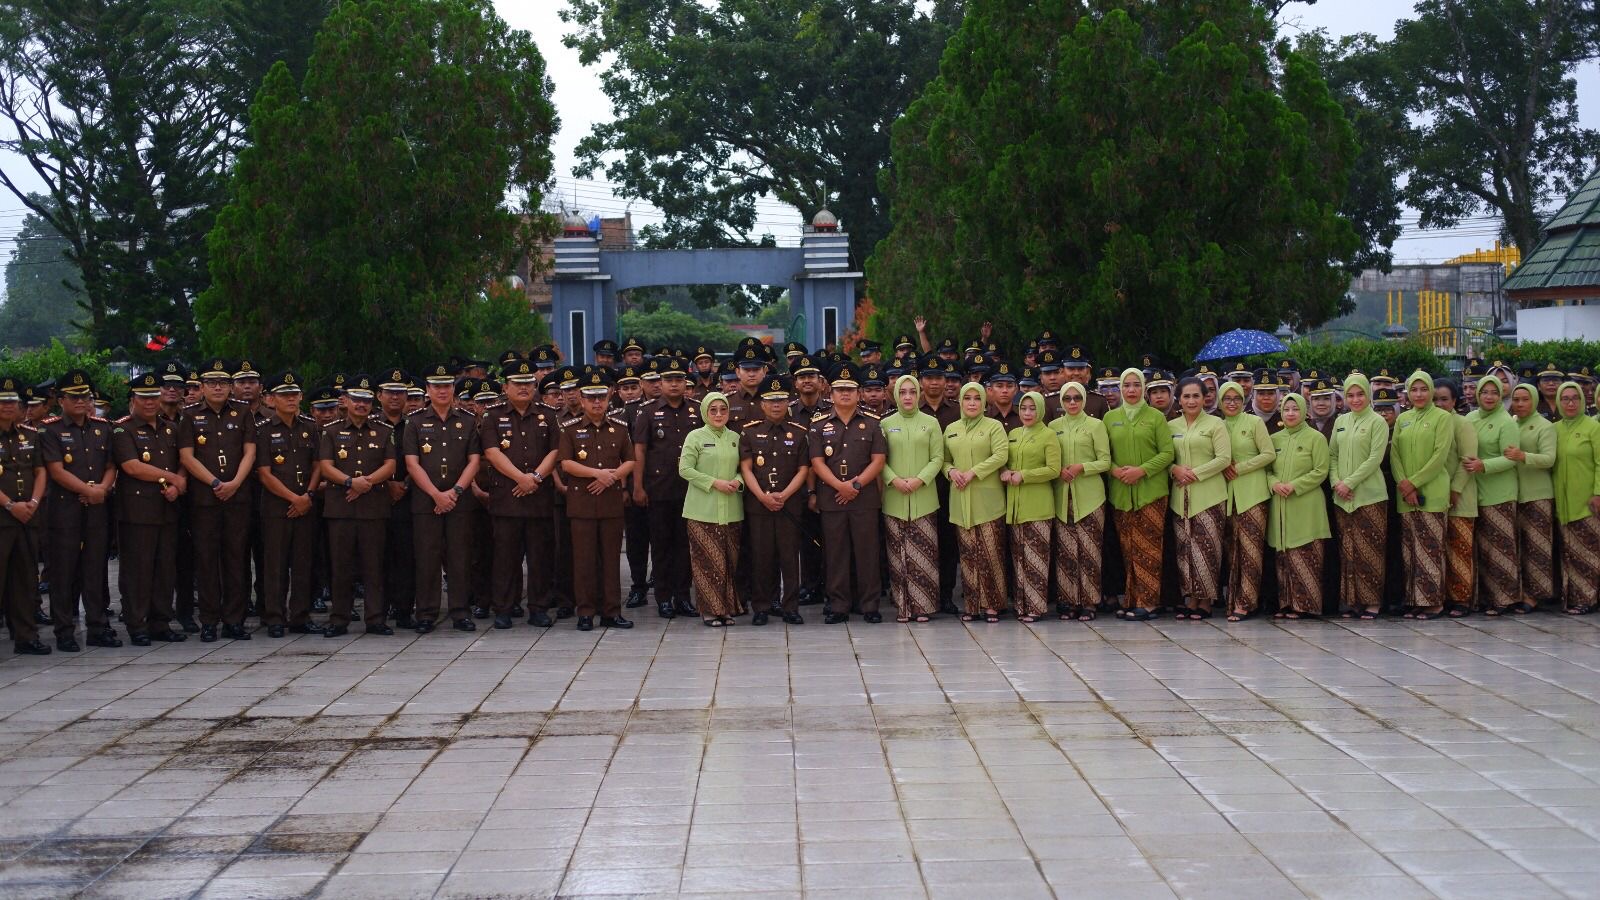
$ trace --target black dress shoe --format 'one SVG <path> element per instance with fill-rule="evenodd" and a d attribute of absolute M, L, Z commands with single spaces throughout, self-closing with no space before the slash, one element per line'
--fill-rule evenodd
<path fill-rule="evenodd" d="M 41 609 L 36 615 L 36 624 L 40 626 L 49 626 L 54 624 L 52 618 L 49 613 Z"/>
<path fill-rule="evenodd" d="M 224 638 L 243 641 L 251 639 L 251 632 L 241 625 L 232 625 L 224 624 L 221 629 L 221 633 Z"/>
<path fill-rule="evenodd" d="M 474 619 L 487 619 L 490 614 L 488 609 L 480 606 L 471 606 L 471 614 Z"/>
<path fill-rule="evenodd" d="M 284 625 L 280 624 L 270 624 L 267 629 L 268 637 L 276 639 L 283 638 L 286 634 L 286 629 Z"/>
<path fill-rule="evenodd" d="M 646 605 L 647 599 L 643 590 L 634 587 L 629 593 L 624 605 L 627 609 L 639 608 Z"/>
<path fill-rule="evenodd" d="M 699 615 L 697 609 L 690 599 L 686 597 L 681 597 L 674 601 L 674 608 L 678 615 L 691 617 Z"/>
<path fill-rule="evenodd" d="M 149 635 L 144 633 L 130 633 L 130 641 L 133 646 L 138 646 L 147 647 L 151 645 L 151 639 Z"/>
<path fill-rule="evenodd" d="M 882 622 L 882 615 L 877 611 L 865 613 L 863 619 L 866 623 L 873 624 L 878 624 Z"/>
<path fill-rule="evenodd" d="M 14 642 L 15 652 L 19 655 L 50 655 L 51 651 L 49 647 L 40 641 L 36 639 L 29 641 L 18 641 Z"/>
<path fill-rule="evenodd" d="M 575 608 L 571 606 L 562 606 L 557 608 L 556 613 L 556 619 L 561 620 L 572 617 L 575 613 Z"/>
<path fill-rule="evenodd" d="M 414 630 L 419 634 L 426 634 L 432 632 L 435 627 L 434 621 L 429 619 L 421 619 L 416 622 Z"/>
<path fill-rule="evenodd" d="M 311 610 L 319 612 L 324 612 L 328 610 L 329 604 L 328 599 L 321 595 L 319 595 L 311 601 Z"/>
<path fill-rule="evenodd" d="M 675 618 L 677 614 L 670 602 L 664 601 L 658 601 L 658 617 L 665 619 L 671 619 Z"/>
<path fill-rule="evenodd" d="M 97 634 L 91 633 L 86 635 L 86 642 L 89 646 L 93 646 L 113 648 L 122 646 L 121 640 L 117 637 L 116 632 L 109 628 Z"/>
<path fill-rule="evenodd" d="M 287 630 L 291 633 L 311 635 L 323 634 L 324 630 L 322 626 L 312 622 L 308 622 L 301 624 L 288 626 Z"/>
<path fill-rule="evenodd" d="M 784 613 L 783 620 L 786 624 L 795 625 L 803 625 L 804 621 L 803 617 L 800 613 Z"/>
<path fill-rule="evenodd" d="M 798 601 L 799 605 L 815 605 L 821 603 L 825 598 L 825 592 L 819 590 L 808 588 L 802 588 L 799 594 Z"/>
<path fill-rule="evenodd" d="M 527 621 L 530 626 L 548 628 L 553 626 L 554 621 L 546 611 L 542 610 L 536 610 L 529 614 Z"/>
<path fill-rule="evenodd" d="M 577 619 L 576 628 L 580 631 L 592 631 L 594 626 L 593 621 L 593 617 L 587 616 L 579 616 Z"/>
<path fill-rule="evenodd" d="M 509 629 L 513 627 L 512 619 L 510 615 L 496 615 L 494 622 L 494 629 Z"/>
<path fill-rule="evenodd" d="M 476 630 L 476 626 L 472 619 L 467 618 L 455 619 L 452 625 L 456 630 L 466 632 L 471 632 Z"/>
<path fill-rule="evenodd" d="M 187 640 L 188 634 L 181 632 L 174 632 L 170 630 L 164 629 L 163 630 L 151 632 L 149 636 L 151 640 L 169 643 L 179 643 Z"/>
<path fill-rule="evenodd" d="M 334 638 L 344 636 L 348 634 L 348 626 L 344 625 L 330 625 L 323 629 L 323 636 L 326 638 Z"/>
<path fill-rule="evenodd" d="M 848 622 L 850 617 L 848 613 L 836 613 L 830 612 L 825 615 L 824 623 L 829 625 L 840 624 Z"/>
<path fill-rule="evenodd" d="M 56 648 L 58 651 L 75 653 L 81 651 L 81 648 L 74 638 L 57 639 L 56 643 Z"/>
<path fill-rule="evenodd" d="M 394 629 L 386 625 L 372 625 L 365 628 L 365 633 L 374 635 L 385 636 L 391 636 L 395 634 Z"/>
<path fill-rule="evenodd" d="M 218 634 L 216 626 L 206 625 L 200 628 L 200 640 L 207 643 L 214 642 L 218 639 Z"/>
<path fill-rule="evenodd" d="M 634 623 L 620 615 L 616 617 L 601 617 L 601 626 L 609 628 L 626 629 L 630 629 L 634 627 Z"/>
<path fill-rule="evenodd" d="M 194 633 L 199 632 L 201 628 L 192 617 L 180 617 L 178 621 L 180 626 L 185 633 Z"/>
<path fill-rule="evenodd" d="M 756 626 L 763 626 L 768 624 L 769 617 L 767 612 L 763 611 L 757 611 L 752 616 L 751 625 Z"/>

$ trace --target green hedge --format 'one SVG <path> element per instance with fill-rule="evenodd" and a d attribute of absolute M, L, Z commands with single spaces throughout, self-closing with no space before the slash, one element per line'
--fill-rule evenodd
<path fill-rule="evenodd" d="M 1487 348 L 1483 357 L 1486 362 L 1501 360 L 1515 367 L 1524 362 L 1530 362 L 1541 366 L 1545 363 L 1554 361 L 1566 372 L 1571 372 L 1584 365 L 1595 366 L 1600 363 L 1600 343 L 1576 340 L 1532 342 L 1516 346 L 1496 344 Z"/>
<path fill-rule="evenodd" d="M 1403 377 L 1420 368 L 1435 376 L 1445 374 L 1448 370 L 1445 359 L 1439 356 L 1421 340 L 1415 338 L 1402 341 L 1355 339 L 1334 343 L 1301 340 L 1291 342 L 1286 353 L 1248 357 L 1247 362 L 1253 367 L 1274 366 L 1285 357 L 1295 359 L 1302 371 L 1316 369 L 1327 375 L 1338 377 L 1355 368 L 1369 374 L 1385 366 L 1397 377 Z"/>
<path fill-rule="evenodd" d="M 8 349 L 0 350 L 0 374 L 14 376 L 27 385 L 35 385 L 48 380 L 57 379 L 71 369 L 80 368 L 86 371 L 95 385 L 110 398 L 113 411 L 124 409 L 127 396 L 127 379 L 108 365 L 112 351 L 76 352 L 67 348 L 58 339 L 53 339 L 49 347 L 14 354 Z"/>

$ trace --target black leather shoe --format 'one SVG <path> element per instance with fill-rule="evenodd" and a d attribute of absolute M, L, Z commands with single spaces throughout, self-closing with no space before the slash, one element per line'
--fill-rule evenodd
<path fill-rule="evenodd" d="M 56 647 L 57 651 L 75 653 L 81 651 L 81 647 L 74 638 L 57 639 L 56 643 Z"/>
<path fill-rule="evenodd" d="M 489 610 L 480 606 L 471 606 L 471 614 L 474 619 L 487 619 L 490 615 Z"/>
<path fill-rule="evenodd" d="M 850 617 L 848 613 L 830 613 L 825 614 L 824 623 L 829 625 L 840 624 L 848 622 Z"/>
<path fill-rule="evenodd" d="M 155 641 L 170 643 L 180 643 L 187 640 L 188 634 L 181 632 L 176 632 L 169 630 L 151 631 L 150 638 Z"/>
<path fill-rule="evenodd" d="M 638 588 L 634 588 L 628 593 L 624 606 L 629 609 L 638 608 L 645 606 L 647 601 L 644 591 Z"/>
<path fill-rule="evenodd" d="M 634 627 L 634 623 L 620 615 L 616 617 L 601 617 L 601 626 L 609 628 L 626 629 L 630 629 Z"/>
<path fill-rule="evenodd" d="M 223 638 L 234 640 L 250 640 L 252 635 L 250 631 L 245 628 L 241 625 L 232 625 L 224 624 L 221 628 L 221 634 Z"/>
<path fill-rule="evenodd" d="M 151 638 L 148 634 L 142 633 L 130 633 L 130 641 L 133 646 L 147 647 L 151 645 Z"/>
<path fill-rule="evenodd" d="M 800 613 L 784 613 L 783 620 L 786 624 L 795 625 L 803 625 L 804 621 L 803 617 Z"/>
<path fill-rule="evenodd" d="M 527 621 L 530 626 L 548 628 L 554 626 L 554 621 L 546 611 L 540 610 L 536 610 L 529 614 Z"/>
<path fill-rule="evenodd" d="M 321 612 L 327 611 L 329 604 L 329 597 L 325 594 L 320 594 L 313 598 L 310 608 L 314 611 Z"/>
<path fill-rule="evenodd" d="M 18 641 L 14 642 L 15 652 L 19 655 L 50 655 L 51 651 L 49 647 L 39 640 L 35 639 L 30 641 Z"/>
<path fill-rule="evenodd" d="M 394 627 L 398 629 L 411 629 L 416 627 L 416 621 L 412 616 L 408 615 L 395 615 Z"/>
<path fill-rule="evenodd" d="M 866 613 L 863 615 L 863 619 L 866 623 L 873 624 L 878 624 L 882 622 L 882 617 L 881 613 L 875 611 Z"/>
<path fill-rule="evenodd" d="M 207 625 L 200 628 L 200 641 L 208 643 L 215 642 L 218 638 L 217 626 Z"/>
<path fill-rule="evenodd" d="M 285 637 L 286 633 L 286 629 L 284 625 L 278 624 L 272 624 L 267 626 L 267 633 L 270 638 L 279 639 Z"/>
<path fill-rule="evenodd" d="M 818 590 L 808 588 L 804 588 L 800 591 L 798 601 L 799 605 L 815 605 L 821 603 L 825 598 L 825 592 Z"/>
<path fill-rule="evenodd" d="M 40 626 L 49 626 L 54 624 L 52 618 L 47 611 L 41 609 L 36 615 L 36 624 Z M 44 591 L 41 587 L 41 593 Z"/>
<path fill-rule="evenodd" d="M 330 625 L 323 630 L 323 636 L 326 638 L 334 638 L 344 636 L 348 634 L 348 626 L 342 625 Z"/>
<path fill-rule="evenodd" d="M 453 621 L 453 626 L 456 630 L 466 632 L 471 632 L 476 630 L 476 625 L 470 618 L 462 618 Z"/>
<path fill-rule="evenodd" d="M 676 617 L 676 612 L 670 602 L 660 601 L 658 604 L 658 617 L 665 619 L 672 619 Z"/>
<path fill-rule="evenodd" d="M 571 606 L 562 606 L 557 608 L 556 613 L 556 619 L 561 620 L 573 617 L 575 613 L 575 608 Z"/>
<path fill-rule="evenodd" d="M 509 629 L 513 627 L 513 623 L 510 615 L 496 615 L 494 622 L 494 629 Z"/>
<path fill-rule="evenodd" d="M 432 632 L 435 628 L 435 624 L 433 620 L 427 619 L 421 619 L 416 622 L 414 630 L 419 634 L 426 634 Z"/>
<path fill-rule="evenodd" d="M 576 628 L 580 631 L 592 631 L 594 626 L 592 617 L 588 616 L 579 616 L 577 619 Z"/>
<path fill-rule="evenodd" d="M 674 601 L 674 608 L 677 614 L 683 616 L 693 617 L 698 615 L 698 611 L 690 599 L 685 596 Z"/>
<path fill-rule="evenodd" d="M 316 635 L 324 633 L 323 627 L 315 623 L 308 622 L 303 624 L 288 626 L 287 630 L 291 633 L 311 635 Z"/>
<path fill-rule="evenodd" d="M 391 636 L 395 634 L 395 630 L 387 625 L 366 626 L 365 633 L 373 635 L 384 636 Z"/>
<path fill-rule="evenodd" d="M 93 646 L 113 648 L 122 646 L 122 642 L 117 636 L 115 631 L 109 628 L 99 634 L 91 633 L 86 635 L 86 642 L 89 646 Z"/>
<path fill-rule="evenodd" d="M 763 626 L 767 624 L 769 619 L 767 611 L 757 611 L 752 615 L 751 626 Z"/>
<path fill-rule="evenodd" d="M 180 626 L 185 633 L 196 633 L 202 630 L 192 617 L 180 617 L 178 621 Z"/>

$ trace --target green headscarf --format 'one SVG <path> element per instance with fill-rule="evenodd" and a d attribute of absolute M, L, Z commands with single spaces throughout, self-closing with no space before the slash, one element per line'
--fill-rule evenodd
<path fill-rule="evenodd" d="M 1346 393 L 1350 387 L 1359 387 L 1367 398 L 1367 404 L 1365 409 L 1358 413 L 1351 410 L 1352 415 L 1364 416 L 1368 414 L 1377 415 L 1373 402 L 1373 393 L 1369 379 L 1364 374 L 1352 372 L 1343 381 L 1341 393 Z"/>
<path fill-rule="evenodd" d="M 1476 390 L 1480 399 L 1483 390 L 1486 385 L 1492 384 L 1501 395 L 1493 414 L 1506 414 L 1509 418 L 1509 397 L 1498 378 L 1493 375 L 1486 375 L 1477 382 Z M 1481 400 L 1480 400 L 1478 408 L 1482 412 Z"/>
<path fill-rule="evenodd" d="M 981 400 L 986 400 L 983 386 L 975 382 L 968 382 L 963 385 L 958 393 L 958 408 L 962 419 L 969 427 L 984 418 L 984 412 L 981 407 L 977 416 L 967 416 L 964 406 L 961 402 L 969 391 L 976 392 Z"/>
<path fill-rule="evenodd" d="M 1409 388 L 1416 382 L 1420 380 L 1427 386 L 1429 394 L 1427 406 L 1434 406 L 1433 399 L 1434 383 L 1432 377 L 1425 371 L 1418 369 L 1411 374 L 1405 381 L 1405 387 L 1407 395 L 1409 395 Z M 1414 410 L 1422 407 L 1417 407 L 1413 405 Z"/>
<path fill-rule="evenodd" d="M 1518 391 L 1524 391 L 1529 395 L 1530 405 L 1530 412 L 1526 418 L 1538 415 L 1538 408 L 1539 396 L 1536 390 L 1529 383 L 1519 383 L 1511 389 L 1510 395 L 1514 395 Z M 1509 414 L 1509 405 L 1511 397 L 1508 395 L 1505 405 Z"/>
<path fill-rule="evenodd" d="M 1582 391 L 1578 384 L 1572 381 L 1563 381 L 1556 393 L 1556 407 L 1563 419 L 1576 419 L 1584 416 L 1586 412 Z M 1580 400 L 1577 413 L 1571 416 L 1565 414 L 1560 403 L 1560 397 L 1569 386 L 1577 391 Z"/>
<path fill-rule="evenodd" d="M 1243 415 L 1248 401 L 1244 394 L 1244 389 L 1237 381 L 1229 380 L 1220 387 L 1217 396 L 1217 409 L 1221 411 L 1226 418 L 1233 418 L 1227 414 L 1222 402 L 1225 396 L 1230 393 L 1238 394 L 1241 402 L 1240 412 L 1233 415 Z"/>
<path fill-rule="evenodd" d="M 1044 398 L 1039 391 L 1028 391 L 1019 398 L 1016 405 L 1019 410 L 1022 402 L 1029 399 L 1033 400 L 1036 412 L 1034 424 L 1028 428 L 1037 428 L 1045 426 L 1046 410 Z"/>
<path fill-rule="evenodd" d="M 719 400 L 730 407 L 731 415 L 731 406 L 723 393 L 716 391 L 711 391 L 704 396 L 700 404 L 701 419 L 705 426 L 715 432 L 719 433 L 727 426 L 719 427 L 712 426 L 708 414 L 710 406 L 713 402 Z"/>
<path fill-rule="evenodd" d="M 892 398 L 897 414 L 908 419 L 916 417 L 919 413 L 922 396 L 919 378 L 914 375 L 906 374 L 900 376 L 895 383 L 894 393 Z M 916 399 L 910 411 L 907 411 L 900 406 L 899 395 L 901 387 L 909 381 L 916 390 Z"/>
<path fill-rule="evenodd" d="M 1304 397 L 1299 392 L 1291 392 L 1282 399 L 1281 403 L 1286 404 L 1292 400 L 1296 403 L 1300 416 L 1299 424 L 1292 426 L 1285 424 L 1282 431 L 1292 434 L 1307 426 L 1308 420 L 1308 406 Z"/>
<path fill-rule="evenodd" d="M 1063 402 L 1062 411 L 1064 416 L 1075 418 L 1086 415 L 1085 411 L 1087 398 L 1087 390 L 1081 383 L 1070 381 L 1063 385 L 1058 394 L 1059 399 Z M 1064 402 L 1067 392 L 1075 389 L 1080 396 L 1080 404 L 1079 411 L 1075 414 L 1067 412 Z"/>
<path fill-rule="evenodd" d="M 1139 401 L 1135 403 L 1129 403 L 1124 396 L 1118 409 L 1123 412 L 1127 421 L 1131 422 L 1146 407 L 1146 397 L 1144 391 L 1146 387 L 1146 382 L 1143 372 L 1139 369 L 1130 367 L 1124 370 L 1118 380 L 1118 386 L 1119 392 L 1130 374 L 1136 377 L 1142 390 Z"/>

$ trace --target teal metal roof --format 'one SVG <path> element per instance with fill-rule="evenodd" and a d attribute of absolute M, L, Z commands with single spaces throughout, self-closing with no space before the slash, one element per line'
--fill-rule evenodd
<path fill-rule="evenodd" d="M 1546 224 L 1543 238 L 1504 283 L 1503 289 L 1508 292 L 1595 287 L 1600 290 L 1600 171 L 1596 171 L 1567 201 L 1560 211 Z"/>

